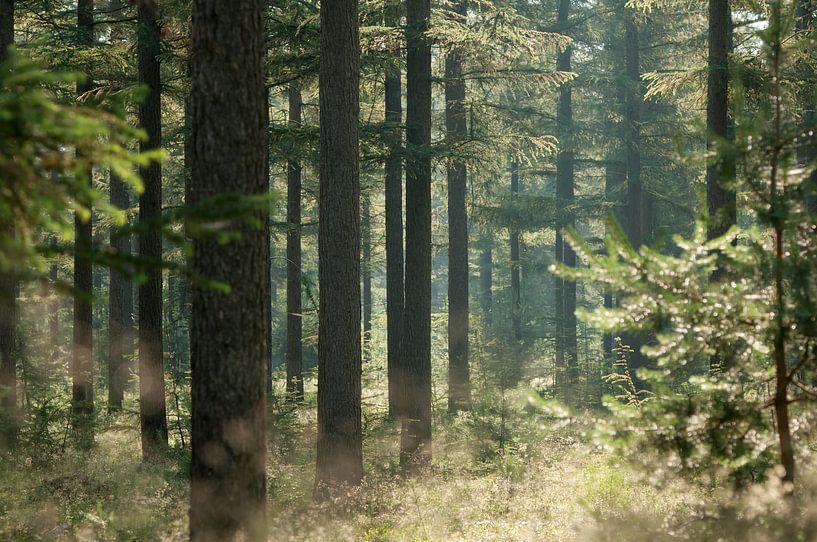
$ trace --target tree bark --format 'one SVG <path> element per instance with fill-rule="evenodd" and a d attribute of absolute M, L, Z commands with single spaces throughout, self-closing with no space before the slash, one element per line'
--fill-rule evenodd
<path fill-rule="evenodd" d="M 470 409 L 470 381 L 468 351 L 469 315 L 468 221 L 466 205 L 467 181 L 467 166 L 463 158 L 456 157 L 450 159 L 447 167 L 449 235 L 448 316 L 448 382 L 449 386 L 448 411 L 453 412 Z M 462 77 L 462 51 L 454 50 L 448 53 L 445 63 L 445 104 L 447 137 L 452 148 L 463 142 L 468 137 L 465 105 L 466 91 L 465 81 Z M 452 19 L 464 19 L 467 15 L 467 0 L 460 0 L 452 6 Z"/>
<path fill-rule="evenodd" d="M 560 140 L 560 149 L 557 159 L 556 184 L 557 206 L 560 211 L 557 226 L 556 245 L 556 261 L 570 267 L 576 267 L 576 254 L 564 238 L 564 230 L 575 226 L 575 217 L 572 207 L 574 203 L 574 165 L 575 161 L 572 138 L 573 133 L 572 92 L 570 83 L 561 85 L 557 113 L 557 130 Z M 577 342 L 575 310 L 576 306 L 576 283 L 570 280 L 557 278 L 557 320 L 561 322 L 556 329 L 562 333 L 556 344 L 562 352 L 557 352 L 557 390 L 567 399 L 573 398 L 578 376 Z M 572 47 L 569 46 L 557 56 L 557 71 L 571 72 Z M 560 28 L 566 28 L 569 21 L 571 5 L 570 0 L 560 0 L 557 19 Z M 563 381 L 559 382 L 559 377 L 563 377 Z"/>
<path fill-rule="evenodd" d="M 134 330 L 132 317 L 133 309 L 133 284 L 122 271 L 112 268 L 110 276 L 109 299 L 109 331 L 108 404 L 108 412 L 121 411 L 126 386 L 129 374 L 128 360 L 133 352 L 133 344 Z M 110 172 L 110 203 L 118 209 L 127 210 L 131 206 L 127 186 L 115 173 Z M 131 255 L 131 242 L 130 235 L 117 235 L 111 242 L 111 248 L 117 255 Z"/>
<path fill-rule="evenodd" d="M 407 46 L 407 118 L 406 213 L 406 266 L 405 293 L 404 333 L 402 347 L 403 362 L 405 367 L 405 411 L 401 431 L 401 465 L 410 469 L 431 462 L 431 457 L 431 299 L 431 157 L 429 151 L 431 140 L 431 44 L 425 35 L 430 21 L 430 0 L 407 0 L 406 42 Z"/>
<path fill-rule="evenodd" d="M 12 268 L 0 276 L 0 398 L 0 407 L 2 411 L 0 421 L 0 449 L 13 447 L 17 439 L 17 378 L 16 374 L 17 354 L 17 330 L 18 314 L 17 297 L 18 281 Z M 0 0 L 0 62 L 7 60 L 7 49 L 14 43 L 14 0 Z M 13 222 L 2 226 L 11 240 L 15 235 L 15 228 Z"/>
<path fill-rule="evenodd" d="M 391 68 L 386 72 L 385 87 L 385 121 L 391 125 L 392 132 L 389 144 L 389 151 L 385 166 L 385 201 L 387 308 L 387 336 L 389 413 L 392 418 L 400 415 L 400 394 L 405 377 L 401 360 L 401 340 L 403 333 L 404 301 L 403 195 L 402 178 L 402 131 L 400 125 L 402 120 L 401 73 L 400 68 Z M 399 26 L 400 20 L 399 11 L 394 7 L 386 13 L 386 26 Z M 393 54 L 400 56 L 399 50 Z"/>
<path fill-rule="evenodd" d="M 302 402 L 304 395 L 302 356 L 302 287 L 301 283 L 302 269 L 301 234 L 301 165 L 296 159 L 290 159 L 287 163 L 287 330 L 287 352 L 286 356 L 287 378 L 287 396 L 296 402 Z M 302 121 L 302 98 L 299 83 L 292 83 L 288 90 L 289 113 L 289 126 L 293 129 L 300 129 Z"/>
<path fill-rule="evenodd" d="M 140 410 L 142 453 L 144 461 L 154 459 L 167 447 L 168 435 L 165 398 L 162 325 L 162 238 L 161 234 L 162 174 L 160 163 L 154 161 L 139 170 L 144 183 L 144 191 L 140 196 L 140 226 L 139 249 L 140 259 L 148 265 L 146 281 L 139 286 L 139 348 Z M 138 16 L 138 42 L 139 80 L 150 90 L 139 106 L 140 125 L 147 135 L 147 139 L 139 144 L 142 152 L 161 148 L 161 89 L 159 56 L 161 46 L 157 7 L 152 2 L 139 3 Z"/>
<path fill-rule="evenodd" d="M 360 208 L 359 157 L 359 57 L 358 0 L 336 0 L 321 7 L 320 92 L 320 157 L 319 279 L 320 285 L 318 398 L 318 422 L 316 496 L 322 496 L 339 484 L 357 484 L 362 478 L 361 377 Z"/>
<path fill-rule="evenodd" d="M 517 384 L 521 375 L 522 310 L 521 295 L 520 231 L 519 218 L 515 212 L 509 230 L 509 241 L 510 263 L 511 322 L 513 359 L 512 365 L 503 372 L 503 387 L 511 387 Z M 518 164 L 515 159 L 511 165 L 511 197 L 514 205 L 517 204 L 519 192 L 519 179 Z"/>
<path fill-rule="evenodd" d="M 269 296 L 267 269 L 269 244 L 262 224 L 267 211 L 258 211 L 253 218 L 257 223 L 235 219 L 225 226 L 240 235 L 223 243 L 210 234 L 193 240 L 193 272 L 229 286 L 229 294 L 197 283 L 193 290 L 191 331 L 192 399 L 192 449 L 190 515 L 190 536 L 192 541 L 245 540 L 266 540 L 264 521 L 266 498 L 265 466 L 266 450 L 266 381 L 270 339 L 265 317 Z M 218 195 L 233 194 L 260 197 L 268 194 L 268 176 L 264 170 L 266 161 L 265 89 L 263 13 L 265 4 L 262 0 L 193 0 L 191 115 L 192 122 L 190 204 L 198 204 Z"/>
<path fill-rule="evenodd" d="M 74 296 L 72 382 L 72 410 L 78 443 L 82 446 L 89 446 L 93 441 L 93 429 L 91 417 L 94 411 L 92 337 L 92 303 L 93 273 L 91 259 L 93 223 L 91 218 L 84 220 L 76 213 L 75 223 L 74 285 L 76 292 Z M 79 0 L 77 6 L 77 28 L 81 44 L 85 47 L 92 47 L 94 42 L 94 0 Z M 77 84 L 77 94 L 81 97 L 93 88 L 93 83 L 89 75 L 86 80 Z M 93 171 L 85 171 L 88 183 L 92 182 Z"/>
<path fill-rule="evenodd" d="M 731 17 L 729 0 L 709 0 L 708 41 L 707 115 L 708 149 L 713 150 L 715 138 L 725 139 L 729 136 L 728 121 L 728 90 L 729 72 L 728 55 L 730 48 L 730 35 Z M 707 205 L 709 214 L 708 237 L 710 239 L 723 235 L 732 226 L 736 224 L 736 193 L 724 185 L 733 180 L 735 175 L 735 161 L 733 155 L 729 152 L 720 154 L 706 166 Z"/>

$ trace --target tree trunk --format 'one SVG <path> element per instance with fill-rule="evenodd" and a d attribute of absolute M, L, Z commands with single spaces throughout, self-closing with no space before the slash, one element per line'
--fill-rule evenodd
<path fill-rule="evenodd" d="M 358 123 L 359 119 L 359 57 L 358 0 L 336 0 L 321 7 L 320 92 L 320 156 L 319 280 L 320 284 L 317 457 L 316 495 L 322 496 L 339 484 L 357 484 L 362 477 L 361 379 L 360 216 L 359 151 Z"/>
<path fill-rule="evenodd" d="M 363 355 L 366 362 L 371 360 L 372 311 L 372 285 L 371 262 L 372 241 L 371 230 L 371 210 L 370 193 L 363 194 L 362 215 L 362 266 L 361 270 L 362 274 L 363 292 L 362 302 L 363 316 Z"/>
<path fill-rule="evenodd" d="M 447 173 L 448 189 L 449 249 L 448 304 L 448 379 L 449 387 L 448 410 L 453 412 L 470 409 L 470 381 L 468 351 L 469 317 L 468 221 L 466 205 L 467 183 L 467 166 L 463 159 L 456 157 L 449 160 Z M 447 137 L 452 148 L 467 138 L 467 128 L 465 104 L 466 88 L 462 73 L 462 51 L 454 50 L 447 55 L 445 63 L 445 104 Z M 464 19 L 467 15 L 467 0 L 460 0 L 452 6 L 452 19 Z"/>
<path fill-rule="evenodd" d="M 0 449 L 13 447 L 17 439 L 17 379 L 16 375 L 17 353 L 17 324 L 18 318 L 17 295 L 17 279 L 15 270 L 11 269 L 0 276 L 0 397 L 2 397 L 0 419 Z M 14 43 L 14 0 L 0 0 L 0 62 L 7 60 L 7 49 Z M 14 223 L 3 226 L 9 238 L 13 239 L 15 235 Z"/>
<path fill-rule="evenodd" d="M 133 284 L 122 271 L 112 268 L 110 276 L 109 299 L 109 327 L 108 412 L 120 411 L 129 374 L 128 360 L 133 351 Z M 110 172 L 110 204 L 119 209 L 126 210 L 131 206 L 127 186 L 115 173 Z M 111 248 L 116 254 L 131 255 L 131 235 L 115 235 L 111 242 Z"/>
<path fill-rule="evenodd" d="M 141 260 L 148 265 L 146 281 L 139 286 L 139 361 L 141 438 L 143 460 L 155 459 L 167 446 L 168 435 L 164 383 L 163 345 L 162 328 L 162 238 L 161 233 L 162 179 L 161 164 L 152 161 L 148 166 L 139 169 L 144 183 L 144 191 L 140 197 L 140 223 L 139 254 Z M 150 90 L 139 106 L 140 125 L 147 135 L 147 140 L 140 143 L 140 150 L 144 152 L 161 148 L 161 91 L 159 55 L 160 51 L 160 32 L 156 4 L 141 3 L 138 10 L 138 39 L 139 81 Z"/>
<path fill-rule="evenodd" d="M 287 163 L 287 335 L 287 382 L 286 386 L 287 396 L 296 402 L 302 402 L 304 395 L 302 356 L 302 291 L 301 282 L 302 270 L 301 233 L 301 165 L 297 160 L 291 159 Z M 302 98 L 299 83 L 292 83 L 288 90 L 289 112 L 289 126 L 293 129 L 300 128 L 302 121 Z"/>
<path fill-rule="evenodd" d="M 72 410 L 78 443 L 82 446 L 89 446 L 93 441 L 93 429 L 91 417 L 94 409 L 93 384 L 92 329 L 92 301 L 93 275 L 91 259 L 92 239 L 92 217 L 85 221 L 76 213 L 75 223 L 74 286 L 76 290 L 74 297 L 74 310 L 73 321 Z M 79 0 L 77 7 L 77 27 L 81 44 L 86 47 L 92 47 L 94 42 L 94 0 Z M 77 84 L 77 93 L 81 96 L 93 89 L 93 83 L 89 76 L 85 81 Z M 92 182 L 93 171 L 85 172 L 88 184 Z"/>
<path fill-rule="evenodd" d="M 572 207 L 574 203 L 574 170 L 572 92 L 570 82 L 561 86 L 557 114 L 557 130 L 560 140 L 560 149 L 557 159 L 557 206 L 560 211 L 557 225 L 556 248 L 556 261 L 570 267 L 576 267 L 576 254 L 564 238 L 564 229 L 575 227 L 575 217 Z M 574 398 L 578 377 L 578 367 L 576 321 L 576 285 L 574 281 L 557 278 L 557 318 L 561 323 L 557 328 L 561 333 L 561 338 L 556 342 L 561 348 L 561 359 L 557 354 L 557 361 L 561 362 L 557 376 L 561 376 L 561 371 L 565 371 L 563 383 L 557 380 L 557 392 L 563 393 L 565 398 Z M 572 47 L 569 46 L 557 56 L 557 71 L 571 72 Z M 571 4 L 569 0 L 560 0 L 557 18 L 560 28 L 566 28 L 569 21 Z"/>
<path fill-rule="evenodd" d="M 431 461 L 431 251 L 431 158 L 429 152 L 431 137 L 431 44 L 425 35 L 430 19 L 430 0 L 407 0 L 406 42 L 407 46 L 407 119 L 406 212 L 406 262 L 405 305 L 403 348 L 402 353 L 405 370 L 405 410 L 401 433 L 401 465 L 411 468 Z"/>
<path fill-rule="evenodd" d="M 731 18 L 729 0 L 709 0 L 708 43 L 707 115 L 708 149 L 713 150 L 713 138 L 724 139 L 728 137 L 728 90 L 729 72 L 728 55 L 730 48 L 730 34 Z M 735 161 L 733 155 L 728 152 L 719 154 L 714 161 L 707 164 L 706 175 L 707 203 L 710 221 L 708 225 L 708 239 L 722 235 L 732 226 L 736 224 L 736 193 L 723 185 L 733 180 L 735 175 Z"/>
<path fill-rule="evenodd" d="M 626 204 L 626 198 L 624 193 L 626 188 L 626 164 L 615 159 L 608 162 L 605 167 L 605 198 L 608 204 L 613 204 L 612 214 L 620 224 L 624 224 L 626 217 L 623 211 Z M 606 359 L 611 360 L 613 356 L 613 335 L 610 333 L 605 333 L 603 337 L 603 349 Z M 605 308 L 614 308 L 614 302 L 613 293 L 607 288 L 604 293 L 604 299 L 603 304 Z"/>
<path fill-rule="evenodd" d="M 387 335 L 389 413 L 392 418 L 400 415 L 400 394 L 405 378 L 402 368 L 401 357 L 401 339 L 403 334 L 404 302 L 404 256 L 403 235 L 402 140 L 402 132 L 400 126 L 402 119 L 401 74 L 400 68 L 391 68 L 386 72 L 385 87 L 385 121 L 391 125 L 392 133 L 389 142 L 389 151 L 385 166 L 385 201 L 387 308 Z M 386 25 L 394 27 L 400 24 L 399 10 L 393 6 L 386 14 Z M 399 50 L 393 54 L 400 56 Z"/>
<path fill-rule="evenodd" d="M 643 244 L 647 242 L 649 229 L 646 225 L 650 214 L 644 212 L 645 202 L 650 196 L 642 191 L 641 172 L 641 139 L 640 130 L 643 95 L 640 67 L 640 46 L 638 26 L 635 20 L 635 13 L 630 8 L 624 7 L 624 53 L 626 81 L 625 86 L 624 133 L 627 179 L 627 231 L 630 242 L 637 250 Z M 640 351 L 644 341 L 638 333 L 622 333 L 623 342 L 633 349 L 629 362 L 631 369 L 635 370 L 644 366 L 646 361 Z M 636 384 L 640 386 L 641 382 L 633 370 Z"/>
<path fill-rule="evenodd" d="M 223 243 L 210 234 L 193 240 L 193 271 L 202 276 L 229 285 L 229 294 L 197 284 L 193 289 L 191 335 L 192 449 L 190 514 L 190 536 L 192 541 L 245 540 L 266 540 L 264 521 L 266 501 L 266 399 L 265 386 L 270 337 L 264 316 L 269 299 L 267 268 L 269 245 L 264 228 L 243 220 L 234 220 L 226 226 L 240 235 Z M 263 0 L 194 0 L 193 7 L 191 102 L 192 136 L 192 172 L 189 195 L 192 205 L 230 192 L 259 198 L 268 194 L 268 176 L 264 170 L 266 149 Z M 262 224 L 267 211 L 258 211 L 253 218 Z"/>
<path fill-rule="evenodd" d="M 503 387 L 516 385 L 521 377 L 521 352 L 522 330 L 521 281 L 520 240 L 519 218 L 515 213 L 510 226 L 509 242 L 510 254 L 510 267 L 511 317 L 512 335 L 514 359 L 511 367 L 504 371 Z M 511 195 L 514 205 L 516 205 L 519 192 L 519 182 L 518 163 L 514 160 L 511 165 Z"/>

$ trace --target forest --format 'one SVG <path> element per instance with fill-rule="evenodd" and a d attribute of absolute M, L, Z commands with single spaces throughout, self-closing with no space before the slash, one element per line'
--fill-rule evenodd
<path fill-rule="evenodd" d="M 817 48 L 817 0 L 0 0 L 0 540 L 6 541 L 712 541 L 817 541 Z"/>

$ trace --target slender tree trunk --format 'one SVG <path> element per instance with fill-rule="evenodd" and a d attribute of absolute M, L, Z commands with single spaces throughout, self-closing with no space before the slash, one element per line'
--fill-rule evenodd
<path fill-rule="evenodd" d="M 18 286 L 15 270 L 9 269 L 7 273 L 0 274 L 0 398 L 0 449 L 13 447 L 17 439 L 17 378 L 16 374 L 17 356 L 17 324 L 18 318 L 17 295 Z M 14 0 L 0 0 L 0 62 L 7 60 L 7 49 L 14 43 Z M 2 226 L 11 241 L 15 235 L 14 223 Z"/>
<path fill-rule="evenodd" d="M 162 238 L 161 234 L 162 178 L 161 165 L 156 161 L 140 169 L 145 189 L 140 198 L 140 224 L 139 251 L 140 259 L 148 265 L 146 281 L 139 286 L 139 359 L 141 436 L 143 460 L 155 459 L 166 447 L 168 436 L 164 380 L 162 321 Z M 161 44 L 157 8 L 153 3 L 140 3 L 138 11 L 138 33 L 139 81 L 149 89 L 149 93 L 139 106 L 140 125 L 147 133 L 147 140 L 141 142 L 140 147 L 143 152 L 161 148 L 161 89 L 159 56 Z"/>
<path fill-rule="evenodd" d="M 624 133 L 625 159 L 627 175 L 627 231 L 630 242 L 637 249 L 649 239 L 647 224 L 649 215 L 645 210 L 645 202 L 649 196 L 642 190 L 641 169 L 641 136 L 640 132 L 643 92 L 641 79 L 639 30 L 635 18 L 635 14 L 631 8 L 623 7 L 624 29 L 625 94 L 624 115 Z M 643 344 L 643 337 L 635 333 L 622 333 L 623 342 L 633 349 L 629 362 L 631 369 L 637 369 L 643 367 L 646 361 L 640 351 Z M 641 385 L 641 381 L 635 376 L 637 385 Z"/>
<path fill-rule="evenodd" d="M 430 0 L 407 0 L 407 21 L 406 32 L 407 54 L 407 118 L 406 215 L 406 267 L 405 290 L 405 311 L 402 353 L 405 370 L 405 410 L 401 433 L 401 465 L 410 468 L 431 462 L 431 290 L 431 158 L 429 152 L 431 137 L 431 44 L 425 35 L 430 19 Z"/>
<path fill-rule="evenodd" d="M 557 114 L 557 130 L 559 134 L 561 146 L 557 159 L 557 205 L 560 210 L 556 243 L 556 261 L 570 267 L 576 267 L 576 254 L 563 238 L 564 230 L 575 226 L 575 216 L 572 210 L 574 202 L 574 170 L 572 93 L 572 86 L 568 83 L 561 86 Z M 557 278 L 557 317 L 561 322 L 561 340 L 557 342 L 562 348 L 562 370 L 566 371 L 564 381 L 557 384 L 557 391 L 563 393 L 565 398 L 573 398 L 579 374 L 578 369 L 576 322 L 576 285 L 574 281 Z M 572 47 L 569 46 L 557 56 L 557 71 L 571 72 Z M 568 26 L 571 6 L 570 0 L 560 0 L 557 17 L 560 28 Z"/>
<path fill-rule="evenodd" d="M 371 228 L 371 208 L 370 193 L 363 194 L 362 215 L 362 266 L 361 270 L 362 274 L 363 292 L 362 302 L 363 316 L 363 355 L 366 362 L 371 360 L 372 311 L 372 285 L 371 262 L 372 243 Z"/>
<path fill-rule="evenodd" d="M 93 384 L 92 329 L 92 303 L 93 273 L 91 260 L 92 238 L 92 217 L 85 221 L 76 213 L 75 223 L 74 285 L 76 292 L 74 299 L 73 334 L 73 359 L 72 410 L 78 441 L 81 446 L 89 446 L 93 441 L 93 428 L 91 419 L 94 409 Z M 94 0 L 79 0 L 77 6 L 77 27 L 82 45 L 86 47 L 94 46 Z M 81 96 L 93 89 L 93 83 L 89 76 L 85 81 L 77 84 L 77 93 Z M 86 171 L 87 182 L 92 183 L 92 171 Z"/>
<path fill-rule="evenodd" d="M 357 484 L 362 478 L 361 376 L 360 212 L 359 154 L 359 57 L 358 0 L 336 0 L 321 7 L 320 92 L 320 142 L 321 152 L 320 175 L 319 264 L 320 298 L 319 327 L 318 418 L 316 496 L 323 496 L 339 483 Z"/>
<path fill-rule="evenodd" d="M 108 412 L 121 411 L 129 370 L 127 359 L 132 354 L 133 342 L 133 327 L 132 323 L 133 303 L 133 285 L 123 271 L 112 268 L 110 277 L 109 298 L 109 333 L 108 402 Z M 130 206 L 130 200 L 126 184 L 112 171 L 110 177 L 110 204 L 117 208 L 127 210 Z M 130 235 L 115 235 L 111 242 L 111 248 L 116 254 L 131 255 L 131 242 Z"/>
<path fill-rule="evenodd" d="M 511 313 L 513 340 L 517 342 L 522 341 L 521 308 L 521 284 L 520 261 L 520 238 L 519 227 L 516 217 L 510 229 L 510 260 L 511 282 Z M 519 184 L 518 163 L 514 161 L 511 167 L 511 196 L 515 201 L 518 197 L 519 191 Z"/>
<path fill-rule="evenodd" d="M 714 146 L 713 138 L 728 138 L 728 97 L 730 34 L 731 18 L 729 0 L 709 0 L 708 43 L 709 52 L 708 61 L 709 67 L 707 83 L 707 115 L 708 147 L 711 151 Z M 719 153 L 715 161 L 707 165 L 706 173 L 707 202 L 710 219 L 708 227 L 708 238 L 712 239 L 723 234 L 736 223 L 736 193 L 724 185 L 734 180 L 735 170 L 735 163 L 733 155 L 728 153 Z"/>
<path fill-rule="evenodd" d="M 448 376 L 449 389 L 448 410 L 452 412 L 470 409 L 470 381 L 468 351 L 469 317 L 468 221 L 466 205 L 467 183 L 467 165 L 463 159 L 456 157 L 449 160 L 447 176 L 448 186 L 449 252 L 448 301 L 448 353 L 449 357 Z M 454 50 L 447 55 L 445 63 L 445 81 L 446 127 L 448 140 L 455 147 L 467 138 L 467 128 L 465 104 L 466 88 L 462 73 L 462 51 Z M 460 0 L 452 6 L 452 19 L 464 19 L 467 15 L 467 0 Z"/>
<path fill-rule="evenodd" d="M 389 142 L 389 151 L 385 166 L 385 203 L 387 308 L 387 336 L 389 413 L 392 418 L 400 415 L 400 395 L 405 377 L 401 360 L 401 339 L 403 334 L 404 302 L 404 267 L 402 161 L 402 131 L 400 126 L 402 120 L 401 73 L 399 68 L 391 68 L 386 72 L 385 87 L 385 121 L 391 125 L 392 133 Z M 393 6 L 386 14 L 386 25 L 394 27 L 400 24 L 399 10 Z M 400 56 L 399 50 L 393 54 Z"/>
<path fill-rule="evenodd" d="M 624 193 L 626 190 L 626 164 L 615 159 L 608 162 L 605 167 L 605 198 L 608 203 L 613 205 L 612 214 L 620 224 L 624 224 L 626 219 L 625 213 L 623 211 L 626 204 L 626 197 Z M 607 359 L 612 359 L 613 355 L 613 335 L 610 333 L 605 333 L 603 337 L 603 350 Z M 604 293 L 604 308 L 614 308 L 614 300 L 612 291 L 606 289 Z"/>
<path fill-rule="evenodd" d="M 503 388 L 516 385 L 521 377 L 521 352 L 522 330 L 521 281 L 520 244 L 520 228 L 518 215 L 514 214 L 509 234 L 511 293 L 511 318 L 513 349 L 513 365 L 503 372 Z M 518 163 L 514 160 L 511 165 L 511 197 L 515 205 L 519 192 L 519 182 Z"/>
<path fill-rule="evenodd" d="M 267 540 L 264 522 L 266 499 L 266 398 L 265 387 L 270 339 L 265 317 L 269 298 L 267 267 L 270 246 L 263 227 L 236 219 L 227 226 L 240 235 L 224 243 L 210 235 L 194 239 L 192 268 L 197 274 L 230 286 L 229 294 L 197 284 L 193 290 L 191 332 L 192 396 L 192 449 L 190 515 L 190 537 L 192 541 Z M 266 3 L 261 0 L 193 0 L 191 104 L 192 121 L 190 203 L 198 205 L 209 198 L 232 193 L 258 197 L 268 194 L 268 176 L 264 170 L 266 162 L 265 89 L 263 12 Z M 268 213 L 265 209 L 253 216 L 260 224 Z"/>
<path fill-rule="evenodd" d="M 133 302 L 133 284 L 121 269 L 110 268 L 109 300 L 108 343 L 108 413 L 121 411 L 129 370 L 127 361 L 132 354 L 134 330 L 132 324 Z M 129 210 L 131 204 L 127 186 L 112 169 L 109 173 L 109 194 L 111 206 L 123 210 Z M 131 236 L 111 231 L 110 248 L 116 254 L 131 256 Z M 123 6 L 121 0 L 110 0 L 109 10 L 117 17 Z M 112 39 L 119 43 L 125 37 L 113 23 L 111 29 Z"/>
<path fill-rule="evenodd" d="M 291 158 L 287 164 L 287 338 L 287 387 L 287 395 L 296 402 L 302 401 L 304 396 L 302 357 L 302 290 L 301 279 L 302 273 L 301 232 L 301 163 Z M 300 129 L 302 120 L 302 98 L 299 83 L 292 83 L 288 90 L 289 112 L 289 124 L 292 129 Z"/>
<path fill-rule="evenodd" d="M 490 235 L 486 235 L 483 242 L 485 245 L 480 253 L 479 264 L 480 304 L 481 310 L 485 326 L 489 332 L 493 324 L 492 313 L 492 307 L 493 259 L 492 242 Z"/>
<path fill-rule="evenodd" d="M 52 289 L 51 295 L 52 295 L 49 305 L 48 327 L 49 331 L 49 343 L 51 350 L 51 360 L 56 359 L 58 350 L 60 343 L 60 327 L 59 312 L 61 304 L 61 299 L 57 294 L 56 289 Z M 58 268 L 56 264 L 52 263 L 49 270 L 49 279 L 52 285 L 55 285 L 59 277 Z"/>

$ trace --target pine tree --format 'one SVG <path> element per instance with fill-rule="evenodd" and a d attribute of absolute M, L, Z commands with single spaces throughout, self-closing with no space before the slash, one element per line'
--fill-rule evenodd
<path fill-rule="evenodd" d="M 227 285 L 230 293 L 199 283 L 193 288 L 191 330 L 192 454 L 190 508 L 190 536 L 193 541 L 266 540 L 264 518 L 266 502 L 266 398 L 265 387 L 270 341 L 265 315 L 269 301 L 268 259 L 270 246 L 262 224 L 266 210 L 230 220 L 226 227 L 238 234 L 225 240 L 200 230 L 194 240 L 192 270 L 200 277 Z M 191 91 L 191 176 L 188 195 L 191 206 L 221 206 L 211 198 L 238 197 L 265 197 L 269 186 L 266 165 L 265 85 L 262 0 L 243 0 L 227 3 L 216 0 L 195 0 L 193 4 Z M 217 217 L 215 224 L 225 224 Z"/>
<path fill-rule="evenodd" d="M 430 0 L 407 0 L 406 44 L 407 48 L 407 98 L 406 129 L 407 133 L 406 192 L 406 263 L 404 324 L 401 361 L 405 370 L 403 418 L 401 432 L 401 465 L 408 467 L 429 463 L 431 459 L 431 219 L 431 157 L 429 153 L 431 140 L 431 44 L 425 33 L 429 26 Z"/>
<path fill-rule="evenodd" d="M 16 374 L 17 356 L 17 327 L 18 321 L 17 282 L 13 268 L 8 270 L 0 275 L 0 394 L 2 394 L 0 420 L 0 449 L 12 447 L 16 441 L 17 378 Z M 7 49 L 14 44 L 14 20 L 15 0 L 0 0 L 0 64 L 7 60 Z M 16 235 L 13 225 L 2 225 L 5 234 L 11 239 Z"/>
<path fill-rule="evenodd" d="M 93 440 L 93 427 L 91 417 L 94 410 L 92 336 L 92 306 L 93 272 L 91 258 L 93 229 L 91 209 L 90 216 L 84 217 L 77 211 L 75 220 L 74 286 L 76 290 L 74 299 L 73 336 L 73 366 L 72 409 L 78 441 L 82 446 L 89 446 Z M 92 47 L 94 43 L 94 0 L 77 0 L 77 29 L 80 43 L 86 47 Z M 91 99 L 88 95 L 94 88 L 90 75 L 86 74 L 86 79 L 77 85 L 77 93 L 81 99 Z M 85 172 L 87 184 L 92 182 L 93 172 L 90 168 Z"/>
<path fill-rule="evenodd" d="M 389 416 L 396 417 L 400 412 L 400 395 L 405 376 L 401 359 L 401 340 L 403 335 L 404 303 L 404 274 L 403 213 L 402 131 L 400 127 L 402 120 L 401 71 L 398 66 L 388 66 L 385 80 L 385 120 L 391 128 L 388 153 L 385 165 L 385 201 L 387 308 L 387 359 Z M 387 27 L 396 27 L 400 21 L 400 11 L 397 5 L 386 6 L 385 23 Z M 399 57 L 400 53 L 399 49 L 391 54 L 395 57 Z"/>
<path fill-rule="evenodd" d="M 320 180 L 319 261 L 320 299 L 319 324 L 318 412 L 316 495 L 322 496 L 339 484 L 357 484 L 362 478 L 361 375 L 360 215 L 359 148 L 359 93 L 360 49 L 357 0 L 339 0 L 321 6 L 320 86 Z"/>
<path fill-rule="evenodd" d="M 448 378 L 449 388 L 448 411 L 453 412 L 470 409 L 470 382 L 468 348 L 469 314 L 468 219 L 466 205 L 467 181 L 467 163 L 456 155 L 450 159 L 447 167 L 448 181 L 449 260 L 448 291 L 449 314 L 448 321 Z M 446 128 L 449 145 L 455 147 L 467 138 L 466 105 L 466 86 L 462 74 L 462 51 L 455 49 L 447 54 L 445 61 L 445 80 Z M 465 0 L 460 0 L 452 6 L 450 17 L 455 19 L 467 17 L 468 5 Z"/>
<path fill-rule="evenodd" d="M 140 217 L 139 256 L 149 266 L 146 281 L 139 286 L 139 359 L 141 436 L 143 459 L 148 460 L 155 458 L 167 445 L 168 433 L 165 395 L 162 326 L 162 239 L 161 235 L 162 205 L 162 172 L 160 162 L 154 161 L 139 171 L 145 185 L 139 201 Z M 140 126 L 146 131 L 147 139 L 140 145 L 143 152 L 161 148 L 161 88 L 159 54 L 161 48 L 158 6 L 151 2 L 142 2 L 138 9 L 138 37 L 139 81 L 148 87 L 148 94 L 139 106 Z"/>
<path fill-rule="evenodd" d="M 303 357 L 302 338 L 302 299 L 301 280 L 302 272 L 301 231 L 301 164 L 297 159 L 290 159 L 287 163 L 287 303 L 287 347 L 286 356 L 287 378 L 286 388 L 289 396 L 297 402 L 303 401 L 304 392 L 302 361 Z M 289 126 L 295 129 L 300 128 L 302 120 L 302 97 L 299 83 L 293 81 L 288 88 Z"/>

